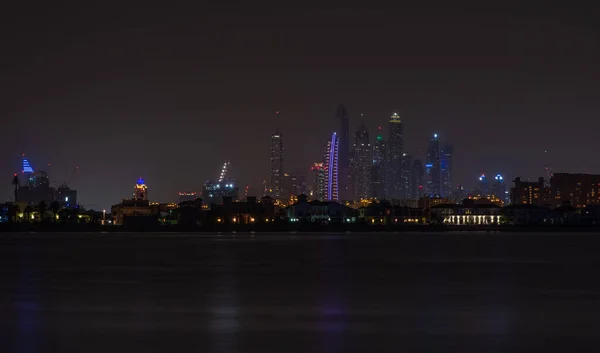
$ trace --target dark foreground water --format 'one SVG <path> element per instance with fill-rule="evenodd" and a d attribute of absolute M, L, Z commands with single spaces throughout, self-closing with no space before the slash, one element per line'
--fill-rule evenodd
<path fill-rule="evenodd" d="M 110 352 L 272 352 L 276 353 L 363 352 L 556 352 L 596 351 L 600 340 L 600 234 L 460 234 L 348 235 L 228 235 L 0 234 L 0 352 Z"/>

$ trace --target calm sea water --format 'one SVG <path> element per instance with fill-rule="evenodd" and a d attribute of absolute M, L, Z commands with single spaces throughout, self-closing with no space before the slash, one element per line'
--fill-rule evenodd
<path fill-rule="evenodd" d="M 600 342 L 600 280 L 600 234 L 504 234 L 482 233 L 426 234 L 221 234 L 201 235 L 183 234 L 39 234 L 0 234 L 0 352 L 262 352 L 287 353 L 382 352 L 573 352 L 579 347 L 593 347 Z"/>

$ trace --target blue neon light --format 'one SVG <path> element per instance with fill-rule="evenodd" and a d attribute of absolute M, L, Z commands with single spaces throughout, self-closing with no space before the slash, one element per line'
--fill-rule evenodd
<path fill-rule="evenodd" d="M 329 165 L 328 192 L 328 199 L 330 200 L 332 199 L 333 171 L 333 165 L 335 157 L 334 155 L 335 153 L 336 133 L 333 133 L 331 142 L 330 147 Z"/>
<path fill-rule="evenodd" d="M 145 184 L 145 183 L 143 178 L 139 178 L 137 182 L 137 184 L 138 184 L 140 185 Z"/>
<path fill-rule="evenodd" d="M 22 164 L 22 169 L 24 173 L 32 173 L 34 172 L 32 167 L 30 165 L 29 161 L 27 159 L 23 159 Z"/>
<path fill-rule="evenodd" d="M 433 164 L 426 164 L 425 166 L 428 168 L 432 168 L 433 166 Z"/>

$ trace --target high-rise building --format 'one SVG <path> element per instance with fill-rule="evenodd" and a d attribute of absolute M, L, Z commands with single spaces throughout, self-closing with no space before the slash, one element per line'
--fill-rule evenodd
<path fill-rule="evenodd" d="M 333 132 L 332 138 L 326 144 L 324 154 L 324 161 L 326 173 L 326 188 L 327 192 L 326 199 L 338 201 L 340 196 L 339 181 L 339 173 L 340 169 L 339 164 L 339 142 L 337 134 Z"/>
<path fill-rule="evenodd" d="M 441 196 L 447 198 L 451 198 L 453 194 L 453 148 L 450 144 L 446 143 L 441 149 L 440 153 L 441 171 L 442 179 Z"/>
<path fill-rule="evenodd" d="M 491 195 L 501 200 L 505 204 L 503 205 L 508 205 L 510 202 L 509 192 L 507 191 L 505 182 L 504 178 L 501 174 L 497 174 L 494 178 L 491 188 Z"/>
<path fill-rule="evenodd" d="M 425 196 L 424 188 L 425 188 L 424 182 L 424 178 L 425 174 L 423 166 L 421 160 L 418 159 L 413 162 L 411 173 L 411 194 L 413 199 L 419 199 Z"/>
<path fill-rule="evenodd" d="M 402 183 L 402 199 L 407 200 L 413 199 L 414 197 L 412 193 L 412 179 L 413 157 L 403 152 L 402 163 L 401 175 Z"/>
<path fill-rule="evenodd" d="M 319 163 L 315 163 L 311 166 L 312 180 L 312 198 L 318 200 L 327 200 L 327 173 L 325 165 L 323 162 Z"/>
<path fill-rule="evenodd" d="M 139 178 L 135 186 L 134 185 L 133 199 L 136 200 L 148 200 L 147 189 L 147 187 L 143 178 Z"/>
<path fill-rule="evenodd" d="M 377 127 L 377 134 L 374 142 L 372 146 L 373 156 L 373 163 L 371 169 L 371 188 L 372 196 L 377 199 L 385 199 L 385 149 L 385 142 L 383 136 L 383 131 L 382 127 Z"/>
<path fill-rule="evenodd" d="M 477 193 L 482 197 L 486 197 L 490 195 L 490 191 L 489 182 L 487 176 L 483 173 L 478 179 L 478 184 Z"/>
<path fill-rule="evenodd" d="M 272 191 L 272 196 L 277 199 L 284 197 L 283 186 L 284 188 L 284 177 L 283 162 L 284 162 L 282 137 L 280 133 L 276 130 L 271 136 L 271 147 L 270 170 L 270 188 Z"/>
<path fill-rule="evenodd" d="M 544 205 L 546 198 L 545 193 L 545 189 L 544 178 L 540 177 L 537 182 L 522 181 L 520 177 L 516 177 L 514 181 L 514 186 L 511 190 L 511 199 L 513 204 L 527 204 Z"/>
<path fill-rule="evenodd" d="M 363 121 L 355 134 L 351 162 L 351 166 L 353 178 L 355 194 L 353 199 L 365 199 L 371 197 L 371 176 L 372 156 L 369 133 Z"/>
<path fill-rule="evenodd" d="M 464 200 L 468 198 L 468 190 L 462 185 L 458 184 L 453 190 L 452 199 L 453 200 L 458 203 L 462 203 L 463 201 Z"/>
<path fill-rule="evenodd" d="M 550 183 L 551 187 L 552 203 L 555 206 L 560 206 L 564 203 L 569 202 L 573 207 L 582 208 L 591 205 L 600 205 L 600 175 L 572 173 L 554 173 Z"/>
<path fill-rule="evenodd" d="M 431 197 L 441 197 L 441 162 L 440 158 L 439 135 L 435 132 L 430 140 L 427 153 L 426 163 L 427 195 Z"/>
<path fill-rule="evenodd" d="M 394 112 L 390 118 L 389 123 L 389 136 L 386 147 L 387 151 L 387 156 L 386 191 L 386 198 L 393 199 L 403 199 L 402 167 L 403 145 L 403 123 L 398 113 Z"/>
<path fill-rule="evenodd" d="M 342 199 L 347 199 L 351 198 L 347 194 L 349 188 L 350 176 L 350 147 L 349 117 L 344 105 L 340 104 L 337 109 L 336 116 L 340 124 L 340 134 L 336 138 L 337 143 L 339 146 L 339 178 L 338 182 L 340 194 L 339 197 Z"/>

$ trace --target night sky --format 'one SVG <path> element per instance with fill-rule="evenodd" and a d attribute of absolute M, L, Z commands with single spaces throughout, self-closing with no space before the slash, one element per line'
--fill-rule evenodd
<path fill-rule="evenodd" d="M 537 3 L 493 8 L 427 3 L 428 8 L 367 6 L 342 7 L 295 4 L 289 8 L 243 3 L 228 2 L 222 5 L 166 3 L 170 9 L 145 3 L 92 6 L 84 3 L 18 3 L 3 9 L 0 38 L 2 42 L 0 108 L 2 118 L 0 164 L 4 182 L 0 190 L 1 200 L 11 200 L 11 176 L 18 170 L 21 153 L 26 153 L 35 169 L 50 164 L 51 180 L 59 184 L 78 165 L 80 171 L 70 184 L 79 190 L 79 202 L 89 208 L 104 209 L 130 195 L 135 181 L 142 175 L 147 181 L 151 200 L 174 201 L 179 190 L 200 191 L 204 180 L 216 177 L 221 163 L 228 158 L 241 184 L 252 186 L 255 195 L 269 172 L 269 136 L 275 127 L 283 132 L 287 172 L 302 170 L 321 156 L 324 139 L 339 126 L 334 116 L 338 103 L 344 103 L 349 111 L 352 134 L 363 118 L 372 135 L 396 108 L 405 123 L 405 150 L 413 156 L 423 158 L 429 136 L 435 131 L 455 146 L 454 182 L 473 185 L 481 172 L 534 178 L 542 175 L 546 162 L 556 171 L 600 173 L 597 152 L 599 148 L 600 36 L 595 9 L 578 6 L 574 9 L 544 7 Z"/>

